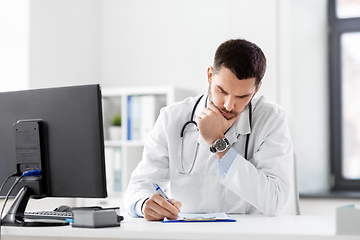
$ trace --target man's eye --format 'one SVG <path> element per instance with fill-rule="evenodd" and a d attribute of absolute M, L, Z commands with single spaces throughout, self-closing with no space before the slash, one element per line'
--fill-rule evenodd
<path fill-rule="evenodd" d="M 238 96 L 237 98 L 241 99 L 245 99 L 249 97 L 250 96 L 246 95 L 244 96 Z"/>

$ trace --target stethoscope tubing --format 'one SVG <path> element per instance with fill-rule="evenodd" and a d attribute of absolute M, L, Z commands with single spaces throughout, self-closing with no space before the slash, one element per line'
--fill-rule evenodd
<path fill-rule="evenodd" d="M 200 101 L 204 95 L 203 93 L 196 102 L 193 108 L 191 116 L 189 121 L 186 122 L 183 126 L 180 133 L 180 159 L 182 171 L 177 171 L 181 174 L 191 174 L 194 166 L 195 164 L 199 146 L 199 142 L 198 141 L 196 147 L 195 151 L 194 156 L 191 167 L 189 171 L 185 172 L 183 162 L 183 139 L 185 130 L 188 125 L 193 124 L 197 127 L 197 123 L 193 120 L 196 109 Z"/>
<path fill-rule="evenodd" d="M 193 124 L 197 127 L 197 123 L 193 120 L 196 109 L 200 101 L 204 95 L 204 94 L 199 97 L 199 98 L 194 105 L 190 119 L 190 120 L 185 123 L 182 128 L 180 134 L 180 157 L 181 167 L 182 171 L 175 171 L 181 174 L 187 175 L 191 175 L 195 164 L 199 146 L 199 142 L 197 142 L 197 145 L 195 151 L 194 156 L 191 167 L 190 167 L 189 171 L 185 172 L 183 162 L 183 139 L 185 130 L 188 125 Z M 244 158 L 248 160 L 248 148 L 250 133 L 248 133 L 246 138 Z M 250 128 L 251 130 L 252 114 L 252 105 L 250 100 L 248 107 L 249 107 L 249 120 Z"/>
<path fill-rule="evenodd" d="M 247 161 L 248 159 L 248 147 L 250 135 L 250 134 L 251 133 L 247 134 L 245 146 L 245 152 L 244 157 Z M 249 107 L 249 118 L 250 130 L 251 130 L 252 112 L 252 105 L 250 100 L 248 107 Z"/>

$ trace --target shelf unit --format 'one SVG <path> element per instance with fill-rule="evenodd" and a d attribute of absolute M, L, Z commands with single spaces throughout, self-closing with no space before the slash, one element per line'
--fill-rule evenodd
<path fill-rule="evenodd" d="M 102 89 L 103 109 L 103 115 L 105 146 L 105 155 L 108 193 L 109 197 L 106 199 L 85 199 L 77 204 L 82 206 L 89 205 L 100 205 L 105 207 L 120 201 L 130 179 L 131 174 L 141 159 L 144 146 L 146 139 L 128 140 L 128 122 L 129 112 L 128 97 L 139 96 L 154 96 L 158 102 L 157 112 L 154 116 L 157 118 L 160 108 L 194 95 L 191 91 L 179 89 L 171 86 L 157 86 L 155 87 L 130 87 Z M 109 128 L 111 125 L 111 117 L 117 114 L 121 114 L 121 140 L 110 140 Z M 151 121 L 155 122 L 156 118 Z"/>

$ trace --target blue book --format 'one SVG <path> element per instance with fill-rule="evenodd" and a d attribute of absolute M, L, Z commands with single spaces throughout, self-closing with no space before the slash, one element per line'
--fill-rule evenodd
<path fill-rule="evenodd" d="M 132 139 L 131 134 L 131 118 L 132 112 L 131 114 L 132 110 L 131 112 L 132 107 L 132 103 L 131 102 L 132 96 L 128 96 L 127 103 L 127 140 L 131 140 Z"/>
<path fill-rule="evenodd" d="M 133 95 L 131 99 L 131 140 L 140 140 L 141 138 L 141 129 L 140 122 L 141 124 L 141 119 L 140 106 L 141 108 L 140 96 Z"/>

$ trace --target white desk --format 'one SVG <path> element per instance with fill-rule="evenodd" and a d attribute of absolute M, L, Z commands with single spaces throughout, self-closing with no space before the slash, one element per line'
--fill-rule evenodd
<path fill-rule="evenodd" d="M 89 239 L 93 240 L 98 239 L 168 239 L 177 240 L 184 239 L 188 240 L 193 239 L 245 239 L 286 240 L 321 239 L 326 240 L 330 239 L 353 240 L 360 240 L 360 235 L 336 235 L 335 217 L 323 216 L 288 216 L 268 217 L 260 215 L 232 215 L 238 222 L 196 223 L 171 223 L 149 222 L 144 219 L 136 219 L 126 216 L 120 227 L 96 229 L 74 228 L 70 226 L 62 227 L 23 228 L 17 227 L 2 227 L 2 240 L 18 239 L 37 240 L 60 239 L 76 240 Z"/>

